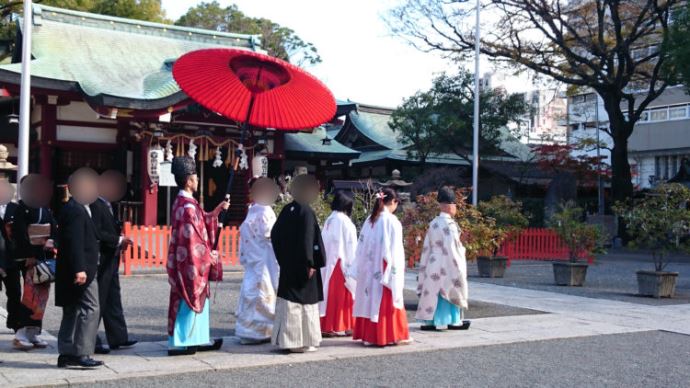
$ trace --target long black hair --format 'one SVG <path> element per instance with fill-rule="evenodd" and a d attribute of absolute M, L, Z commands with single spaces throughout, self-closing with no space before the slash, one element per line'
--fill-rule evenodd
<path fill-rule="evenodd" d="M 352 196 L 341 190 L 337 190 L 334 196 L 333 200 L 331 204 L 331 210 L 336 211 L 342 212 L 350 216 L 351 216 L 353 208 L 354 202 Z"/>
<path fill-rule="evenodd" d="M 376 195 L 376 200 L 370 218 L 370 223 L 374 224 L 380 215 L 383 210 L 384 206 L 389 205 L 394 201 L 398 201 L 398 196 L 395 190 L 387 187 L 380 190 Z"/>

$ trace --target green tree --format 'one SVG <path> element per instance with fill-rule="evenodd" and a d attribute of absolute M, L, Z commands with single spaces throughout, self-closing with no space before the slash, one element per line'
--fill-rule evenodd
<path fill-rule="evenodd" d="M 473 89 L 473 75 L 464 71 L 456 75 L 444 74 L 434 79 L 430 90 L 418 93 L 404 100 L 403 104 L 393 113 L 389 124 L 393 130 L 397 132 L 402 143 L 408 146 L 410 156 L 417 157 L 423 164 L 433 153 L 453 153 L 469 161 L 472 147 L 474 94 Z M 500 147 L 506 135 L 504 130 L 509 123 L 517 121 L 529 111 L 529 107 L 522 94 L 507 94 L 503 89 L 486 89 L 481 92 L 480 103 L 480 150 L 482 155 L 497 155 L 503 152 Z"/>
<path fill-rule="evenodd" d="M 674 22 L 671 27 L 668 41 L 667 42 L 668 58 L 669 62 L 668 64 L 670 72 L 678 77 L 678 81 L 682 82 L 686 88 L 690 90 L 690 2 L 683 8 L 678 8 L 677 12 L 674 16 Z"/>
<path fill-rule="evenodd" d="M 175 22 L 176 25 L 247 34 L 260 34 L 262 38 L 262 47 L 271 55 L 283 59 L 299 66 L 313 65 L 321 62 L 321 58 L 315 46 L 311 43 L 303 41 L 292 29 L 282 26 L 266 18 L 254 18 L 246 15 L 234 4 L 223 8 L 216 0 L 210 2 L 203 2 L 191 8 Z"/>
<path fill-rule="evenodd" d="M 528 69 L 566 84 L 576 89 L 593 90 L 604 100 L 604 107 L 609 116 L 610 127 L 605 130 L 613 139 L 612 160 L 612 192 L 615 200 L 623 200 L 633 195 L 633 187 L 627 145 L 636 123 L 650 103 L 662 94 L 669 84 L 668 74 L 663 72 L 665 57 L 659 47 L 669 32 L 669 16 L 673 9 L 683 3 L 683 0 L 637 0 L 633 1 L 605 0 L 570 1 L 566 0 L 483 0 L 483 13 L 491 18 L 484 18 L 481 52 L 493 59 L 523 69 Z M 387 19 L 392 32 L 425 51 L 434 51 L 457 60 L 473 59 L 475 39 L 473 10 L 461 0 L 406 0 L 391 11 Z"/>
<path fill-rule="evenodd" d="M 165 17 L 165 13 L 161 6 L 161 0 L 95 0 L 90 12 L 107 15 L 140 20 L 156 22 L 169 22 Z M 89 1 L 76 0 L 78 2 L 87 2 Z M 74 0 L 69 1 L 74 2 Z"/>

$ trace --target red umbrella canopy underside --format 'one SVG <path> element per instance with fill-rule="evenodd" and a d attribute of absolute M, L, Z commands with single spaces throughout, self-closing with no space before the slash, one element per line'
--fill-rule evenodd
<path fill-rule="evenodd" d="M 233 120 L 257 127 L 284 130 L 300 130 L 316 127 L 332 119 L 336 111 L 335 99 L 329 89 L 318 79 L 298 67 L 276 58 L 253 52 L 239 49 L 215 48 L 194 51 L 181 56 L 173 66 L 173 76 L 181 88 L 189 97 L 208 109 L 221 114 Z M 254 101 L 250 111 L 252 95 Z"/>

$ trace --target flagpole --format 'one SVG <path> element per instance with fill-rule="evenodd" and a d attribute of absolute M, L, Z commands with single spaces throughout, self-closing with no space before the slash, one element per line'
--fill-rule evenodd
<path fill-rule="evenodd" d="M 480 97 L 480 88 L 479 84 L 480 80 L 480 10 L 481 5 L 480 0 L 476 0 L 476 19 L 475 42 L 475 68 L 474 91 L 474 115 L 473 138 L 472 176 L 472 204 L 476 206 L 478 202 L 478 185 L 479 163 L 479 131 Z"/>
<path fill-rule="evenodd" d="M 22 53 L 21 76 L 20 99 L 20 108 L 18 138 L 18 161 L 17 180 L 18 186 L 20 180 L 29 173 L 29 147 L 30 115 L 31 87 L 30 83 L 31 79 L 30 71 L 31 57 L 32 29 L 32 0 L 24 0 L 23 9 Z"/>

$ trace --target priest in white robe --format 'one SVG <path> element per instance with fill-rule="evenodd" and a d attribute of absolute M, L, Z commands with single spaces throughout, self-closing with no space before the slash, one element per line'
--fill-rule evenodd
<path fill-rule="evenodd" d="M 431 222 L 425 238 L 419 267 L 418 282 L 418 288 L 419 300 L 416 318 L 424 323 L 420 329 L 430 331 L 445 327 L 451 330 L 464 330 L 469 328 L 470 321 L 463 321 L 463 311 L 468 305 L 467 267 L 466 263 L 465 250 L 460 240 L 460 231 L 459 227 L 453 218 L 457 211 L 454 191 L 448 187 L 443 187 L 439 190 L 438 199 L 441 209 L 440 214 Z"/>
<path fill-rule="evenodd" d="M 240 227 L 240 263 L 244 268 L 244 274 L 236 316 L 235 335 L 240 338 L 241 344 L 256 344 L 269 342 L 272 334 L 278 283 L 279 269 L 270 239 L 272 227 L 276 220 L 276 216 L 271 206 L 277 197 L 278 189 L 274 182 L 267 178 L 259 178 L 251 183 L 250 195 L 253 202 L 250 207 L 247 215 Z"/>

